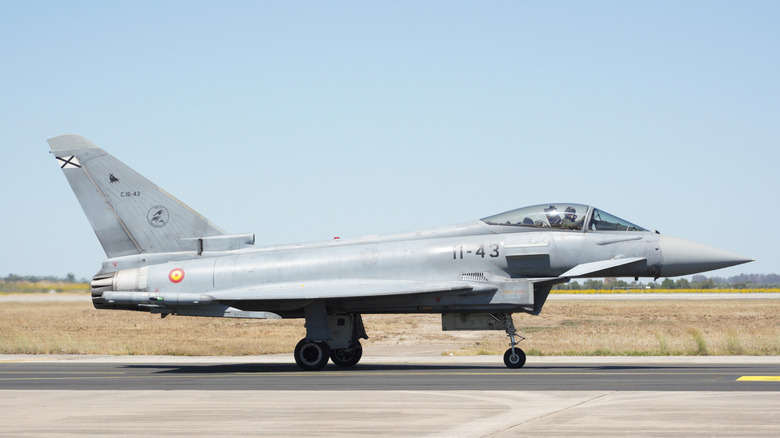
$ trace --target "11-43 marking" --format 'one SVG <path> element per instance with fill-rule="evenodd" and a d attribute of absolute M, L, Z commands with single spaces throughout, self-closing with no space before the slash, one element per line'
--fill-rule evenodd
<path fill-rule="evenodd" d="M 485 245 L 480 245 L 476 251 L 468 250 L 464 250 L 464 246 L 453 246 L 453 259 L 464 259 L 464 254 L 473 254 L 482 258 L 485 258 L 486 254 Z M 490 244 L 487 255 L 494 258 L 499 257 L 499 244 Z"/>

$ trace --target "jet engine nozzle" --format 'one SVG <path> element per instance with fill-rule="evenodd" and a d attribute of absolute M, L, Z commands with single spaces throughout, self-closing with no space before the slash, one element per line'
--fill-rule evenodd
<path fill-rule="evenodd" d="M 148 288 L 147 275 L 148 267 L 142 267 L 140 268 L 128 269 L 105 274 L 98 274 L 94 276 L 91 285 L 91 292 L 93 304 L 97 309 L 106 308 L 114 308 L 108 305 L 104 297 L 104 292 L 121 291 L 144 291 Z"/>

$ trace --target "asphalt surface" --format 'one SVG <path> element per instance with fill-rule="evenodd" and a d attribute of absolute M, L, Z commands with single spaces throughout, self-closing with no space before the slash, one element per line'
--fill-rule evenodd
<path fill-rule="evenodd" d="M 187 436 L 362 436 L 503 437 L 526 436 L 692 436 L 776 436 L 780 426 L 780 358 L 735 357 L 585 358 L 530 358 L 525 368 L 512 370 L 503 367 L 498 356 L 464 357 L 370 357 L 348 371 L 331 365 L 319 372 L 300 372 L 287 355 L 226 358 L 71 356 L 26 356 L 0 355 L 0 436 Z"/>
<path fill-rule="evenodd" d="M 737 380 L 743 377 L 766 376 L 780 376 L 780 364 L 627 364 L 623 363 L 557 364 L 538 364 L 532 356 L 523 369 L 507 369 L 497 360 L 494 364 L 470 363 L 461 358 L 453 358 L 450 363 L 426 363 L 422 360 L 404 364 L 359 364 L 349 370 L 330 364 L 320 372 L 303 372 L 293 363 L 264 362 L 262 358 L 252 363 L 155 363 L 152 357 L 148 363 L 47 363 L 12 362 L 0 363 L 0 390 L 242 390 L 272 390 L 313 391 L 346 390 L 382 391 L 395 390 L 478 390 L 511 391 L 529 390 L 562 391 L 780 391 L 780 382 Z"/>

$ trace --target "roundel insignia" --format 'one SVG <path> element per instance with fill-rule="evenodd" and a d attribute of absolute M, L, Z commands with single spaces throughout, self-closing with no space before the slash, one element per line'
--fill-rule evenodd
<path fill-rule="evenodd" d="M 185 275 L 183 270 L 179 268 L 178 268 L 171 270 L 169 274 L 169 280 L 174 283 L 179 283 L 183 280 L 184 276 Z"/>

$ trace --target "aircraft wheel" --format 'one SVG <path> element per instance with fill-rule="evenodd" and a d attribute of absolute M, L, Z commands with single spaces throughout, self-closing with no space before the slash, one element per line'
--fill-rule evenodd
<path fill-rule="evenodd" d="M 339 366 L 344 367 L 350 367 L 356 365 L 362 357 L 362 346 L 358 343 L 357 347 L 350 349 L 337 349 L 331 350 L 330 357 L 333 363 Z"/>
<path fill-rule="evenodd" d="M 506 351 L 504 355 L 504 362 L 507 368 L 519 368 L 523 367 L 526 361 L 526 356 L 524 352 L 519 348 L 515 347 L 514 349 L 511 348 Z"/>
<path fill-rule="evenodd" d="M 295 347 L 294 355 L 297 365 L 302 369 L 306 371 L 315 371 L 320 370 L 326 366 L 329 358 L 330 350 L 329 346 L 324 342 L 309 341 L 303 338 Z"/>

